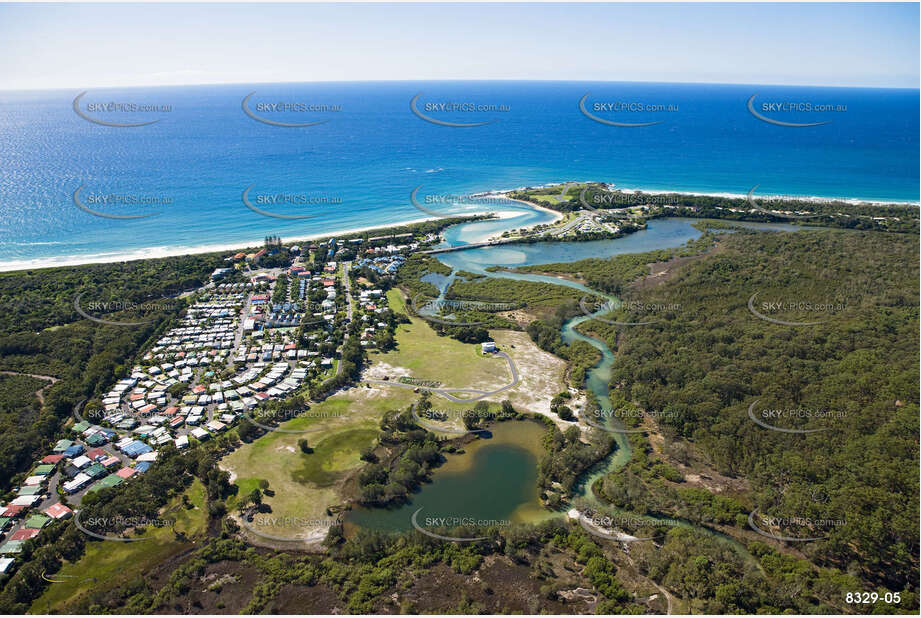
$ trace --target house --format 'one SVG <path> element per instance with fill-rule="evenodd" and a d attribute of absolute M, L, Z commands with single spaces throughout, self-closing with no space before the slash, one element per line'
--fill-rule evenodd
<path fill-rule="evenodd" d="M 121 449 L 126 455 L 132 458 L 136 458 L 141 455 L 152 451 L 153 450 L 150 446 L 139 440 L 135 440 Z"/>
<path fill-rule="evenodd" d="M 46 525 L 52 520 L 48 517 L 41 514 L 35 514 L 30 517 L 25 521 L 24 525 L 26 528 L 30 528 L 38 530 L 42 529 Z"/>
<path fill-rule="evenodd" d="M 64 483 L 63 486 L 64 491 L 68 493 L 73 493 L 79 490 L 92 480 L 90 476 L 84 473 L 79 473 L 71 480 Z"/>
<path fill-rule="evenodd" d="M 137 473 L 135 469 L 128 467 L 123 467 L 115 473 L 118 476 L 123 479 L 127 479 L 131 477 Z"/>
<path fill-rule="evenodd" d="M 97 462 L 92 464 L 84 470 L 84 473 L 92 478 L 98 478 L 102 476 L 106 473 L 106 467 L 101 464 Z"/>
<path fill-rule="evenodd" d="M 151 462 L 156 461 L 158 455 L 158 451 L 151 451 L 142 454 L 137 457 L 137 462 Z M 166 440 L 169 441 L 168 435 Z"/>
<path fill-rule="evenodd" d="M 92 447 L 96 447 L 100 446 L 104 444 L 108 441 L 106 434 L 101 431 L 91 434 L 86 440 L 87 444 Z"/>
<path fill-rule="evenodd" d="M 84 421 L 79 422 L 72 426 L 71 431 L 77 433 L 82 433 L 90 427 L 90 423 L 84 420 Z"/>
<path fill-rule="evenodd" d="M 37 476 L 47 476 L 53 473 L 55 466 L 52 464 L 40 464 L 32 471 L 32 475 Z"/>
<path fill-rule="evenodd" d="M 65 439 L 60 439 L 55 445 L 53 449 L 54 453 L 63 453 L 74 444 L 73 441 Z"/>
<path fill-rule="evenodd" d="M 26 507 L 22 505 L 9 504 L 4 507 L 0 513 L 0 517 L 9 518 L 17 517 Z"/>
<path fill-rule="evenodd" d="M 88 466 L 92 463 L 91 459 L 85 455 L 80 455 L 82 456 L 77 457 L 72 460 L 72 465 L 79 469 L 82 469 Z"/>
<path fill-rule="evenodd" d="M 39 535 L 40 530 L 35 528 L 22 528 L 10 535 L 9 540 L 14 541 L 25 541 Z"/>
<path fill-rule="evenodd" d="M 20 496 L 39 496 L 43 494 L 44 488 L 39 485 L 27 485 L 19 488 L 17 495 Z"/>
<path fill-rule="evenodd" d="M 99 460 L 104 459 L 109 456 L 103 449 L 99 448 L 94 448 L 85 455 L 90 459 L 94 461 L 101 461 Z"/>
<path fill-rule="evenodd" d="M 115 474 L 110 474 L 90 487 L 89 492 L 95 492 L 105 488 L 114 487 L 123 482 L 123 479 Z"/>
<path fill-rule="evenodd" d="M 44 513 L 55 520 L 65 519 L 72 515 L 73 511 L 68 507 L 59 502 L 59 503 L 54 504 L 44 510 Z"/>
<path fill-rule="evenodd" d="M 67 448 L 63 453 L 69 458 L 73 458 L 77 457 L 83 453 L 86 449 L 80 444 L 74 444 Z"/>
<path fill-rule="evenodd" d="M 496 342 L 491 341 L 481 343 L 482 353 L 494 353 L 497 351 Z"/>

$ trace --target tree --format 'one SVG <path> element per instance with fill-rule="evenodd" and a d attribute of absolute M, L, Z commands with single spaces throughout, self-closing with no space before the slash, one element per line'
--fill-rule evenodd
<path fill-rule="evenodd" d="M 247 442 L 254 438 L 257 431 L 256 427 L 248 418 L 244 416 L 240 420 L 237 430 L 238 435 L 241 440 Z"/>

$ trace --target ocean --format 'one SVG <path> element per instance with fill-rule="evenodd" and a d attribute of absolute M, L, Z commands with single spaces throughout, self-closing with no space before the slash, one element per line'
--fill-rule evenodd
<path fill-rule="evenodd" d="M 610 182 L 621 188 L 743 195 L 757 185 L 756 195 L 812 196 L 917 203 L 919 199 L 919 90 L 635 83 L 537 82 L 348 82 L 336 83 L 230 85 L 90 90 L 75 103 L 82 91 L 0 92 L 0 269 L 158 256 L 225 247 L 258 246 L 268 234 L 294 239 L 417 220 L 435 213 L 460 214 L 486 210 L 521 211 L 521 204 L 495 202 L 485 205 L 465 198 L 468 194 L 573 180 Z M 413 190 L 425 212 L 412 206 Z"/>

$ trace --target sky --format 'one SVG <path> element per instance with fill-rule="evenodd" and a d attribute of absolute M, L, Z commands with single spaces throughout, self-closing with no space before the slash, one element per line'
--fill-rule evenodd
<path fill-rule="evenodd" d="M 919 88 L 919 4 L 219 4 L 0 4 L 0 90 L 191 84 L 440 79 L 636 81 L 894 87 Z"/>

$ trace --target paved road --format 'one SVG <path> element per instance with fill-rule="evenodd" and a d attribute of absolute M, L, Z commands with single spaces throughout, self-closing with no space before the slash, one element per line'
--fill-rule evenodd
<path fill-rule="evenodd" d="M 353 316 L 353 311 L 351 291 L 351 284 L 349 274 L 348 274 L 351 268 L 352 263 L 348 261 L 343 263 L 343 283 L 345 288 L 347 303 L 347 317 L 348 321 L 351 321 Z M 349 335 L 346 332 L 346 337 Z"/>
<path fill-rule="evenodd" d="M 351 285 L 350 278 L 348 273 L 351 268 L 351 261 L 342 262 L 342 276 L 347 304 L 347 322 L 351 323 L 353 316 L 353 312 L 351 292 Z M 340 376 L 343 363 L 342 362 L 342 354 L 340 348 L 340 357 L 336 369 L 336 376 Z M 349 337 L 349 333 L 347 329 L 343 336 L 343 346 Z"/>
<path fill-rule="evenodd" d="M 458 388 L 434 388 L 401 383 L 399 382 L 379 380 L 366 380 L 367 383 L 413 389 L 419 389 L 429 391 L 442 396 L 453 402 L 460 403 L 474 402 L 501 393 L 518 385 L 520 380 L 516 365 L 511 357 L 506 352 L 495 352 L 495 356 L 499 356 L 503 357 L 507 360 L 512 376 L 512 383 L 492 391 L 485 391 L 480 389 Z M 478 396 L 470 398 L 460 398 L 456 397 L 451 393 L 468 393 L 477 394 Z"/>

